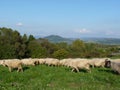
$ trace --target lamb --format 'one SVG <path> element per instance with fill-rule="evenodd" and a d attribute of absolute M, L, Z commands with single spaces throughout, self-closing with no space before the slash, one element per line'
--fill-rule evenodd
<path fill-rule="evenodd" d="M 23 73 L 22 62 L 20 60 L 16 59 L 12 60 L 3 60 L 1 63 L 2 65 L 8 67 L 10 72 L 12 72 L 13 69 L 17 69 L 17 73 L 18 72 L 22 71 Z"/>
<path fill-rule="evenodd" d="M 111 68 L 113 71 L 119 74 L 120 74 L 120 63 L 115 62 L 108 60 L 106 60 L 105 63 L 105 67 Z"/>

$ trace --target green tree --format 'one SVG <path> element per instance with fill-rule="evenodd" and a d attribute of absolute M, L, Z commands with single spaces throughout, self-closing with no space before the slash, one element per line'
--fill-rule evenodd
<path fill-rule="evenodd" d="M 41 58 L 46 57 L 46 52 L 47 52 L 45 48 L 41 47 L 41 46 L 38 42 L 34 41 L 31 41 L 28 46 L 29 53 L 30 57 L 35 58 Z"/>
<path fill-rule="evenodd" d="M 61 50 L 58 50 L 53 53 L 53 57 L 59 59 L 67 58 L 69 53 L 67 53 L 69 52 L 64 49 L 59 49 Z"/>
<path fill-rule="evenodd" d="M 70 50 L 69 48 L 70 51 L 69 51 L 71 55 L 69 56 L 76 57 L 84 57 L 85 49 L 85 43 L 81 40 L 77 39 L 79 40 L 75 40 L 70 46 Z"/>

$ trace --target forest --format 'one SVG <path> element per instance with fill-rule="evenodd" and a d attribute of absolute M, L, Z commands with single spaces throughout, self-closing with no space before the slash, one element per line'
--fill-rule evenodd
<path fill-rule="evenodd" d="M 113 58 L 119 58 L 120 56 L 119 51 L 120 53 L 120 49 L 119 45 L 107 45 L 95 43 L 87 43 L 79 39 L 74 40 L 71 44 L 65 43 L 67 42 L 53 43 L 44 38 L 41 38 L 37 39 L 32 35 L 28 35 L 26 34 L 22 35 L 16 30 L 10 29 L 12 28 L 1 27 L 0 30 L 0 59 L 12 59 L 16 58 L 20 59 L 25 58 L 47 58 L 45 57 L 61 59 L 68 58 L 100 58 L 104 57 Z"/>

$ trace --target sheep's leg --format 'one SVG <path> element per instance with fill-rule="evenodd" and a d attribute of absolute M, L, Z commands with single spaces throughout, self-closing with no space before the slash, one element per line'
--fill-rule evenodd
<path fill-rule="evenodd" d="M 23 68 L 21 67 L 20 71 L 21 69 L 21 72 L 23 72 Z"/>
<path fill-rule="evenodd" d="M 72 72 L 75 70 L 73 67 Z"/>
<path fill-rule="evenodd" d="M 91 74 L 91 71 L 89 67 L 86 67 L 87 72 L 90 72 Z"/>
<path fill-rule="evenodd" d="M 77 67 L 75 68 L 78 73 L 79 71 L 79 69 Z"/>
<path fill-rule="evenodd" d="M 76 67 L 75 66 L 72 70 L 72 73 L 75 69 L 78 73 L 79 71 L 80 70 Z"/>
<path fill-rule="evenodd" d="M 94 68 L 94 65 L 92 65 L 92 68 Z"/>
<path fill-rule="evenodd" d="M 10 67 L 9 66 L 9 71 L 12 72 L 12 68 Z"/>
<path fill-rule="evenodd" d="M 22 67 L 19 67 L 17 72 L 21 72 L 19 71 L 23 72 L 23 71 Z"/>
<path fill-rule="evenodd" d="M 18 72 L 21 70 L 18 68 L 17 71 Z"/>

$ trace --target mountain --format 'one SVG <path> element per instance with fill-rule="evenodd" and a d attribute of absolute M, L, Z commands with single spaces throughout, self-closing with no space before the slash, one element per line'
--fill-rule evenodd
<path fill-rule="evenodd" d="M 94 38 L 96 37 L 90 38 L 92 37 L 88 38 L 66 38 L 56 35 L 49 35 L 51 36 L 42 37 L 46 39 L 47 39 L 51 42 L 54 43 L 65 42 L 69 44 L 71 44 L 74 40 L 78 39 L 83 40 L 83 41 L 89 43 L 87 42 L 96 43 L 102 44 L 113 45 L 120 45 L 120 38 Z"/>
<path fill-rule="evenodd" d="M 73 40 L 69 38 L 64 38 L 60 36 L 56 35 L 49 35 L 51 36 L 47 36 L 43 38 L 50 40 L 48 41 L 55 43 L 64 42 L 69 43 L 69 44 L 73 42 Z"/>
<path fill-rule="evenodd" d="M 82 38 L 80 39 L 86 42 L 98 43 L 102 44 L 113 45 L 120 45 L 120 39 L 118 38 Z"/>

